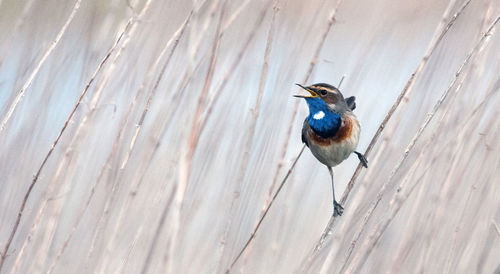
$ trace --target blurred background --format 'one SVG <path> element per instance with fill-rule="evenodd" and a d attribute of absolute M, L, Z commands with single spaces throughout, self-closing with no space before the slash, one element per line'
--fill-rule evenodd
<path fill-rule="evenodd" d="M 326 273 L 499 273 L 500 267 L 500 69 L 499 0 L 348 1 L 300 0 L 198 0 L 194 1 L 122 0 L 97 1 L 93 0 L 0 0 L 0 252 L 0 273 Z M 354 155 L 335 169 L 336 192 L 339 198 L 343 192 L 344 216 L 333 221 L 329 172 L 306 150 L 301 154 L 301 126 L 308 111 L 305 103 L 291 96 L 301 91 L 293 83 L 310 84 L 323 81 L 335 85 L 346 75 L 340 89 L 346 97 L 355 95 L 362 131 L 358 151 L 366 152 L 370 168 L 361 170 Z M 283 186 L 248 246 L 244 247 L 282 182 Z"/>

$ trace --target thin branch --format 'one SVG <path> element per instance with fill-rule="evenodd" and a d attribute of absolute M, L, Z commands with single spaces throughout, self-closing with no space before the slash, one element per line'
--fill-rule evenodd
<path fill-rule="evenodd" d="M 277 12 L 279 10 L 277 6 L 279 1 L 276 1 L 273 10 L 274 10 L 270 26 L 268 33 L 268 39 L 267 39 L 264 57 L 264 63 L 261 71 L 261 75 L 259 85 L 259 93 L 258 91 L 256 106 L 253 111 L 253 118 L 252 123 L 250 127 L 250 131 L 251 138 L 248 139 L 248 143 L 246 145 L 245 154 L 243 158 L 244 160 L 242 163 L 240 170 L 245 169 L 245 172 L 241 173 L 241 175 L 238 181 L 242 182 L 245 174 L 248 168 L 248 160 L 249 158 L 256 126 L 260 111 L 261 103 L 267 79 L 269 67 L 269 57 L 270 55 L 274 32 L 274 26 Z M 272 185 L 268 192 L 268 195 L 265 200 L 266 200 L 264 208 L 268 206 L 272 195 L 273 189 Z M 264 209 L 262 213 L 264 213 Z"/>
<path fill-rule="evenodd" d="M 221 41 L 221 36 L 222 26 L 226 10 L 227 1 L 224 0 L 220 8 L 220 13 L 212 45 L 209 65 L 204 84 L 200 95 L 199 96 L 195 113 L 193 119 L 187 143 L 187 147 L 182 147 L 179 165 L 179 170 L 177 180 L 177 186 L 174 203 L 175 208 L 173 213 L 175 221 L 173 225 L 170 244 L 168 247 L 169 253 L 173 253 L 175 247 L 178 241 L 177 236 L 180 229 L 182 206 L 187 185 L 189 181 L 194 155 L 201 135 L 202 120 L 202 116 L 207 106 L 207 98 L 213 79 L 218 58 L 219 48 Z"/>
<path fill-rule="evenodd" d="M 491 36 L 491 32 L 500 19 L 500 15 L 490 26 L 485 34 L 481 38 L 468 55 L 455 74 L 454 78 L 444 93 L 434 106 L 432 112 L 428 113 L 423 123 L 408 145 L 401 159 L 397 163 L 390 176 L 378 194 L 376 202 L 372 204 L 365 217 L 364 220 L 369 220 L 380 201 L 385 194 L 386 187 L 392 180 L 395 175 L 399 170 L 409 154 L 413 149 L 416 143 L 423 133 L 446 98 L 461 75 L 464 67 L 468 64 L 471 59 L 471 57 L 475 55 L 483 45 L 487 38 Z M 381 236 L 393 218 L 393 216 L 386 220 L 386 222 L 382 225 L 382 229 L 377 233 L 368 238 L 370 239 L 375 238 L 361 258 L 357 256 L 353 258 L 351 265 L 352 268 L 359 262 L 361 268 L 362 267 L 367 258 L 379 240 Z M 396 216 L 402 204 L 401 202 L 392 215 Z M 347 257 L 345 261 L 347 263 L 350 257 Z M 406 200 L 407 197 L 401 200 Z M 457 87 L 460 88 L 461 84 Z M 410 195 L 411 191 L 407 194 Z"/>
<path fill-rule="evenodd" d="M 253 232 L 250 236 L 246 243 L 243 247 L 226 272 L 227 274 L 232 269 L 241 256 L 246 250 L 251 242 L 254 238 L 261 224 L 264 219 L 277 196 L 280 192 L 292 170 L 304 151 L 305 147 L 304 144 L 301 150 L 291 167 L 288 171 L 268 205 L 267 205 Z M 339 0 L 336 5 L 332 12 L 328 22 L 326 30 L 324 32 L 313 57 L 311 61 L 303 82 L 307 82 L 311 75 L 317 63 L 317 60 L 326 40 L 326 39 L 331 28 L 335 21 L 336 12 L 342 0 Z M 290 124 L 286 136 L 292 136 L 291 132 L 293 128 L 293 124 L 298 110 L 299 102 L 297 101 L 294 107 Z M 280 163 L 274 177 L 272 185 L 270 191 L 273 189 L 278 177 L 282 164 Z M 287 138 L 285 143 L 281 155 L 282 160 L 285 156 L 290 138 Z"/>
<path fill-rule="evenodd" d="M 120 133 L 116 138 L 113 146 L 113 150 L 109 156 L 106 162 L 103 166 L 97 180 L 99 183 L 103 178 L 105 169 L 109 164 L 113 153 L 117 148 L 126 128 L 125 126 L 128 122 L 130 115 L 138 97 L 156 70 L 171 44 L 173 43 L 172 49 L 163 66 L 159 75 L 157 76 L 155 84 L 150 94 L 145 108 L 141 116 L 138 126 L 140 128 L 148 112 L 150 103 L 160 82 L 174 52 L 179 42 L 191 20 L 194 14 L 198 13 L 199 9 L 203 6 L 206 0 L 194 7 L 186 19 L 168 41 L 156 60 L 138 91 L 134 100 L 129 108 L 125 122 L 122 123 Z M 91 247 L 87 256 L 87 262 L 92 254 L 95 246 L 97 236 L 101 228 L 110 205 L 115 195 L 117 181 L 114 181 L 110 197 L 108 197 L 105 206 L 104 214 L 101 215 L 99 219 L 96 231 L 92 239 Z M 126 159 L 129 157 L 134 147 L 135 139 L 139 133 L 137 128 L 129 146 L 129 150 Z M 135 188 L 130 193 L 135 193 L 142 183 L 144 174 L 143 172 L 138 184 L 131 187 Z M 119 224 L 126 212 L 123 208 L 120 212 L 116 223 Z M 175 99 L 177 94 L 186 88 L 181 84 L 181 88 L 176 88 L 177 93 L 174 94 L 173 99 Z M 146 166 L 149 166 L 153 158 L 153 154 L 147 162 Z M 127 162 L 124 159 L 121 166 L 124 168 Z M 129 195 L 127 199 L 131 199 L 135 195 Z M 164 117 L 173 117 L 169 114 Z M 93 193 L 95 186 L 95 184 L 91 192 Z M 120 228 L 116 225 L 115 230 Z M 168 120 L 165 124 L 169 124 Z M 161 136 L 158 140 L 162 140 Z M 154 146 L 158 147 L 158 143 Z M 175 100 L 173 101 L 175 106 Z"/>
<path fill-rule="evenodd" d="M 7 37 L 3 37 L 4 44 L 0 47 L 0 69 L 2 65 L 5 57 L 4 49 L 6 49 L 10 47 L 13 41 L 13 39 L 15 35 L 20 33 L 19 28 L 24 24 L 25 20 L 28 16 L 29 12 L 30 12 L 33 5 L 34 0 L 28 0 L 24 5 L 23 10 L 21 14 L 16 22 L 14 27 L 11 30 L 11 34 Z M 2 1 L 0 0 L 0 7 Z"/>
<path fill-rule="evenodd" d="M 26 90 L 30 87 L 32 82 L 37 75 L 43 65 L 58 44 L 62 37 L 65 33 L 68 27 L 72 21 L 76 13 L 79 9 L 82 0 L 77 0 L 68 18 L 54 40 L 49 47 L 42 57 L 38 64 L 32 72 L 23 86 L 16 96 L 13 102 L 10 106 L 0 126 L 0 132 L 4 130 L 6 125 L 11 117 L 17 106 L 20 101 L 24 95 Z M 3 254 L 0 263 L 0 271 L 3 264 L 5 254 Z"/>
<path fill-rule="evenodd" d="M 498 236 L 500 237 L 500 228 L 497 223 L 496 223 L 494 219 L 492 219 L 492 225 L 493 225 Z"/>
<path fill-rule="evenodd" d="M 212 45 L 210 63 L 207 73 L 202 91 L 199 97 L 193 123 L 191 128 L 191 132 L 188 141 L 188 148 L 186 156 L 187 164 L 187 180 L 189 177 L 189 172 L 196 147 L 197 147 L 198 143 L 201 133 L 202 115 L 207 105 L 207 97 L 210 87 L 212 83 L 216 65 L 218 57 L 218 49 L 220 45 L 220 38 L 221 26 L 225 11 L 225 2 L 220 13 L 219 23 L 218 24 L 216 34 Z"/>
<path fill-rule="evenodd" d="M 121 42 L 122 38 L 126 37 L 125 41 L 130 41 L 130 34 L 125 36 L 129 31 L 132 32 L 131 28 L 145 12 L 149 7 L 151 0 L 148 0 L 140 14 L 132 16 L 128 21 L 123 31 L 122 31 L 113 45 L 99 64 L 78 99 L 59 133 L 45 157 L 26 192 L 17 217 L 16 222 L 11 232 L 9 239 L 2 255 L 2 259 L 0 263 L 0 271 L 3 265 L 4 260 L 13 239 L 16 233 L 27 202 L 35 185 L 47 162 L 55 149 L 55 148 L 81 103 L 97 76 L 105 65 L 112 54 Z M 38 224 L 39 218 L 45 207 L 44 205 L 37 214 L 36 220 L 31 229 L 32 233 Z M 21 254 L 29 241 L 31 237 L 28 235 L 19 254 Z M 126 42 L 123 43 L 115 57 L 114 62 L 116 60 L 125 46 Z M 54 265 L 52 265 L 48 272 L 53 270 Z"/>
<path fill-rule="evenodd" d="M 145 119 L 149 111 L 150 107 L 159 85 L 162 79 L 168 65 L 176 49 L 180 39 L 184 33 L 189 22 L 194 12 L 193 8 L 184 22 L 174 34 L 171 38 L 166 44 L 164 48 L 157 59 L 153 67 L 155 70 L 160 61 L 158 60 L 162 59 L 167 50 L 173 42 L 172 49 L 169 54 L 152 89 L 150 93 L 145 107 L 138 123 L 134 134 L 129 145 L 129 149 L 122 163 L 120 168 L 124 169 L 130 157 L 135 146 L 136 141 Z M 141 90 L 137 93 L 140 94 Z"/>
<path fill-rule="evenodd" d="M 337 87 L 339 90 L 346 76 L 345 73 L 343 76 L 342 74 L 341 81 L 340 79 L 338 86 Z"/>
<path fill-rule="evenodd" d="M 294 162 L 288 171 L 268 205 L 266 207 L 253 232 L 250 237 L 225 273 L 229 273 L 241 256 L 246 250 L 254 238 L 261 224 L 264 219 L 277 196 L 286 182 L 289 176 L 295 165 L 301 156 L 305 148 L 304 144 L 301 150 Z M 336 5 L 331 14 L 328 22 L 326 30 L 324 32 L 313 57 L 311 61 L 303 82 L 307 82 L 312 74 L 313 71 L 317 63 L 317 60 L 326 40 L 329 32 L 335 21 L 335 16 L 338 8 L 342 0 L 339 0 Z M 290 124 L 286 136 L 292 136 L 291 131 L 292 131 L 299 104 L 299 101 L 297 101 L 294 107 Z M 280 163 L 274 177 L 272 185 L 270 190 L 272 191 L 277 180 L 282 164 Z M 287 138 L 285 143 L 281 155 L 282 160 L 285 156 L 290 138 Z"/>
<path fill-rule="evenodd" d="M 145 109 L 142 115 L 138 128 L 141 126 L 150 104 L 151 99 L 154 95 L 159 83 L 168 64 L 184 31 L 187 24 L 192 15 L 193 11 L 192 10 L 184 22 L 168 41 L 156 60 L 145 79 L 143 85 L 138 89 L 137 96 L 141 93 L 145 85 L 150 79 L 152 74 L 157 68 L 160 62 L 163 58 L 171 44 L 174 43 L 169 55 L 166 60 L 151 92 Z M 92 187 L 84 207 L 80 212 L 78 217 L 63 245 L 57 255 L 53 265 L 57 263 L 64 252 L 78 226 L 83 218 L 84 213 L 86 212 L 94 195 L 98 183 L 102 181 L 104 167 L 95 183 Z M 125 128 L 126 122 L 122 124 L 120 133 L 116 137 L 113 147 L 116 148 Z M 112 152 L 111 152 L 104 166 L 108 165 L 111 158 Z M 130 156 L 131 151 L 133 147 L 132 143 L 131 143 L 129 152 L 126 159 Z M 135 99 L 130 107 L 131 109 L 135 104 Z M 125 120 L 128 121 L 128 114 Z M 137 129 L 135 134 L 138 134 Z M 131 110 L 127 113 L 130 114 Z"/>
<path fill-rule="evenodd" d="M 270 209 L 273 203 L 283 187 L 292 172 L 295 167 L 296 164 L 300 158 L 306 146 L 305 143 L 302 147 L 302 148 L 282 181 L 279 186 L 268 205 L 249 238 L 232 263 L 226 271 L 225 274 L 229 273 L 234 266 L 250 244 L 254 238 L 263 221 Z"/>
<path fill-rule="evenodd" d="M 44 167 L 59 141 L 62 135 L 68 126 L 70 121 L 76 112 L 77 109 L 80 105 L 83 98 L 86 94 L 95 79 L 100 71 L 120 42 L 124 35 L 130 27 L 132 21 L 130 19 L 124 30 L 120 35 L 106 55 L 100 63 L 78 99 L 69 116 L 66 120 L 63 126 L 44 159 L 33 179 L 25 195 L 23 200 L 14 226 L 12 230 L 6 245 L 4 249 L 0 263 L 0 271 L 3 265 L 3 264 L 11 243 L 17 231 L 25 206 L 30 195 Z"/>
<path fill-rule="evenodd" d="M 141 273 L 148 273 L 148 271 L 152 258 L 152 256 L 157 245 L 159 241 L 159 238 L 169 212 L 169 209 L 173 202 L 176 191 L 177 185 L 174 185 L 170 195 L 163 209 L 157 226 L 146 257 L 144 264 L 142 268 Z"/>
<path fill-rule="evenodd" d="M 469 4 L 471 0 L 464 3 L 458 12 L 453 15 L 453 16 L 447 24 L 431 43 L 431 44 L 423 58 L 394 103 L 389 111 L 386 115 L 372 139 L 365 152 L 365 156 L 369 156 L 371 151 L 377 143 L 385 127 L 395 112 L 399 107 L 404 98 L 410 94 L 416 77 L 420 75 L 428 60 L 442 40 L 445 35 L 464 10 Z M 335 222 L 335 217 L 332 216 L 320 239 L 315 247 L 312 255 L 308 259 L 309 263 L 315 255 L 323 246 Z M 340 201 L 344 205 L 363 167 L 359 164 L 347 186 Z M 453 8 L 449 6 L 443 17 L 446 18 L 446 14 Z M 351 248 L 350 252 L 352 252 Z"/>
<path fill-rule="evenodd" d="M 209 98 L 207 104 L 208 106 L 203 119 L 201 123 L 200 130 L 200 134 L 202 134 L 213 112 L 213 110 L 217 103 L 219 98 L 221 97 L 221 93 L 224 89 L 226 85 L 237 70 L 238 67 L 243 59 L 244 54 L 246 53 L 251 43 L 254 39 L 256 35 L 258 30 L 263 22 L 272 1 L 268 1 L 266 5 L 260 14 L 253 27 L 251 31 L 241 49 L 236 56 L 230 68 L 226 73 L 220 83 L 216 89 L 212 98 Z M 222 37 L 221 35 L 219 39 Z"/>
<path fill-rule="evenodd" d="M 95 231 L 92 236 L 91 245 L 85 259 L 87 265 L 94 252 L 96 244 L 98 243 L 97 237 L 102 231 L 107 214 L 116 193 L 116 184 L 113 184 L 110 196 L 112 196 L 107 198 L 104 211 L 99 218 Z M 187 85 L 198 70 L 203 62 L 202 59 L 194 69 L 195 70 L 187 71 L 178 87 L 173 89 L 178 92 L 171 97 L 172 104 L 175 105 L 179 98 L 178 95 L 183 93 Z M 137 184 L 130 187 L 132 189 L 127 197 L 125 204 L 129 204 L 129 199 L 133 199 L 135 196 L 131 193 L 136 193 L 144 181 L 146 171 L 141 173 L 140 177 Z M 171 125 L 170 120 L 166 120 L 161 127 L 161 132 L 160 136 L 152 136 L 152 139 L 156 140 L 154 146 L 159 148 L 160 142 L 167 131 L 166 126 Z M 150 167 L 159 149 L 155 149 L 149 157 L 150 158 L 144 160 L 146 168 Z M 119 225 L 124 217 L 127 213 L 126 209 L 122 208 L 119 213 L 116 222 L 117 226 L 114 230 L 119 229 Z M 168 109 L 171 111 L 167 114 L 162 117 L 172 117 L 176 109 Z M 100 181 L 104 171 L 102 169 L 98 179 Z"/>
<path fill-rule="evenodd" d="M 273 41 L 275 27 L 276 15 L 279 11 L 278 7 L 279 0 L 276 0 L 273 9 L 273 14 L 268 32 L 263 63 L 260 76 L 259 87 L 254 108 L 251 110 L 252 120 L 248 130 L 248 135 L 243 152 L 244 154 L 238 170 L 241 171 L 236 182 L 243 182 L 246 174 L 249 168 L 250 151 L 252 150 L 255 134 L 255 132 L 261 109 L 262 100 L 267 80 L 269 68 L 269 62 Z M 225 225 L 225 230 L 221 240 L 222 245 L 219 256 L 223 253 L 227 236 L 230 230 L 229 229 L 233 220 L 233 214 L 230 213 L 230 215 Z M 233 196 L 230 209 L 232 208 L 237 199 L 237 196 Z M 265 198 L 267 202 L 271 197 L 272 193 L 270 188 L 269 197 Z M 267 6 L 266 6 L 262 14 L 266 14 Z M 220 260 L 218 264 L 222 264 L 222 260 Z M 255 27 L 253 33 L 258 29 Z M 258 20 L 262 22 L 264 20 Z M 223 265 L 218 267 L 224 267 Z"/>

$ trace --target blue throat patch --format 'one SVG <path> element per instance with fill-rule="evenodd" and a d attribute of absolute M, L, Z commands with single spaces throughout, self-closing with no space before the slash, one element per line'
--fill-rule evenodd
<path fill-rule="evenodd" d="M 332 137 L 336 134 L 340 127 L 341 123 L 341 119 L 340 115 L 331 111 L 328 107 L 324 101 L 319 98 L 305 98 L 309 108 L 309 114 L 307 118 L 308 123 L 315 133 L 324 138 Z"/>

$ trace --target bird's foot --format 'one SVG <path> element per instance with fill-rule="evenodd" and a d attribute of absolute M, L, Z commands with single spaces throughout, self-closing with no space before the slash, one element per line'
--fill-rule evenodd
<path fill-rule="evenodd" d="M 343 213 L 344 209 L 340 204 L 335 201 L 334 202 L 334 211 L 333 216 L 341 216 Z"/>
<path fill-rule="evenodd" d="M 360 153 L 355 151 L 355 152 L 363 166 L 366 168 L 368 168 L 368 161 L 364 155 Z"/>

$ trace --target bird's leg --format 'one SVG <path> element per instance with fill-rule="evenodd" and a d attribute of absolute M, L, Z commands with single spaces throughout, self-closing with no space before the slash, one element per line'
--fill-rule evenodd
<path fill-rule="evenodd" d="M 356 151 L 353 152 L 358 156 L 358 157 L 363 166 L 366 168 L 368 167 L 368 161 L 364 155 Z"/>
<path fill-rule="evenodd" d="M 333 205 L 334 209 L 333 215 L 335 216 L 339 216 L 342 215 L 344 208 L 338 203 L 337 202 L 335 198 L 334 183 L 334 176 L 332 167 L 327 166 L 331 176 L 332 188 Z"/>

